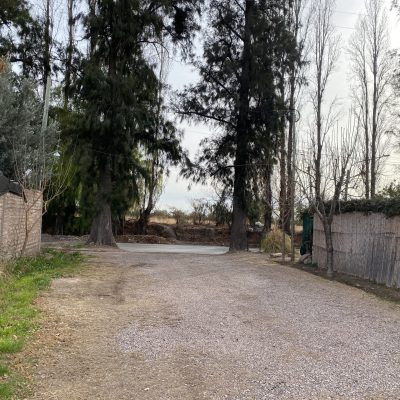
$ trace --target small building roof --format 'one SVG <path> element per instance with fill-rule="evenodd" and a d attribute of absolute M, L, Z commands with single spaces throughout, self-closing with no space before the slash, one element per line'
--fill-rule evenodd
<path fill-rule="evenodd" d="M 23 197 L 23 191 L 21 185 L 5 177 L 1 171 L 0 172 L 0 196 L 1 196 L 7 193 L 11 193 L 21 197 Z"/>

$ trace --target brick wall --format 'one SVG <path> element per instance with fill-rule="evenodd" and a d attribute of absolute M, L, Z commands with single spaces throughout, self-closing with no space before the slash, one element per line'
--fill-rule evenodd
<path fill-rule="evenodd" d="M 38 191 L 25 191 L 26 202 L 23 198 L 10 193 L 0 196 L 0 258 L 6 259 L 16 257 L 22 255 L 35 255 L 40 251 L 41 239 L 42 207 L 42 194 Z M 23 250 L 25 243 L 25 250 Z"/>

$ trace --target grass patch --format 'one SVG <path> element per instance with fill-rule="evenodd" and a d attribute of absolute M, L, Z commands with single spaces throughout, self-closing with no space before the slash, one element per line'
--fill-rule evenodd
<path fill-rule="evenodd" d="M 11 383 L 0 383 L 0 399 L 10 399 L 14 391 L 14 386 L 15 388 L 14 382 L 9 382 Z"/>
<path fill-rule="evenodd" d="M 0 377 L 4 376 L 8 374 L 9 374 L 9 369 L 7 367 L 3 366 L 0 365 Z"/>
<path fill-rule="evenodd" d="M 22 258 L 6 263 L 3 268 L 4 273 L 0 275 L 0 400 L 7 400 L 13 398 L 18 387 L 24 386 L 12 372 L 12 354 L 21 351 L 27 337 L 37 328 L 37 311 L 33 305 L 34 300 L 38 297 L 39 293 L 50 285 L 52 279 L 63 276 L 69 275 L 77 271 L 82 261 L 81 255 L 75 252 L 65 252 L 53 250 L 47 250 L 36 258 Z"/>

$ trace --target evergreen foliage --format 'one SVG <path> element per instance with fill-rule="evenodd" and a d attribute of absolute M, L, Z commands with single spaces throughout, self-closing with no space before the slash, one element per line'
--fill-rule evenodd
<path fill-rule="evenodd" d="M 400 198 L 375 198 L 368 200 L 355 200 L 344 202 L 339 203 L 336 209 L 336 213 L 362 212 L 366 214 L 371 213 L 382 213 L 388 217 L 400 216 Z"/>
<path fill-rule="evenodd" d="M 360 212 L 365 214 L 376 213 L 383 213 L 387 218 L 391 217 L 400 216 L 400 197 L 389 198 L 377 197 L 373 199 L 361 199 L 345 201 L 341 201 L 337 203 L 335 210 L 335 214 L 340 214 L 356 212 Z M 303 211 L 301 216 L 312 214 L 314 209 L 310 208 Z M 326 202 L 325 204 L 326 212 L 329 212 L 332 203 Z"/>
<path fill-rule="evenodd" d="M 243 237 L 245 233 L 243 226 L 251 206 L 253 175 L 259 173 L 261 164 L 273 163 L 279 143 L 278 133 L 281 113 L 286 106 L 277 93 L 277 83 L 279 76 L 293 64 L 298 57 L 296 41 L 285 22 L 285 16 L 289 5 L 285 2 L 258 0 L 248 0 L 239 2 L 212 0 L 209 5 L 208 14 L 210 28 L 206 36 L 204 47 L 203 61 L 193 60 L 194 64 L 198 69 L 202 79 L 196 85 L 187 87 L 179 96 L 176 107 L 181 115 L 193 121 L 213 123 L 216 128 L 216 132 L 213 137 L 202 142 L 202 151 L 195 163 L 190 163 L 183 173 L 184 177 L 190 177 L 198 182 L 210 178 L 221 183 L 233 193 L 233 219 L 238 216 L 238 235 Z M 231 242 L 231 246 L 246 249 L 248 245 L 242 240 L 239 246 Z"/>
<path fill-rule="evenodd" d="M 6 35 L 5 29 L 11 29 L 14 27 L 21 27 L 25 25 L 30 19 L 29 8 L 26 0 L 2 0 L 0 11 L 0 29 L 3 37 Z"/>
<path fill-rule="evenodd" d="M 190 45 L 195 27 L 194 13 L 200 10 L 193 8 L 193 2 L 186 0 L 162 0 L 156 1 L 120 0 L 97 0 L 95 11 L 90 12 L 85 21 L 86 35 L 91 44 L 89 56 L 83 61 L 82 74 L 77 84 L 77 111 L 72 124 L 72 141 L 77 140 L 76 157 L 79 161 L 82 180 L 82 198 L 86 199 L 88 194 L 96 193 L 95 206 L 91 205 L 93 220 L 90 241 L 99 244 L 113 244 L 111 221 L 111 215 L 123 215 L 138 197 L 137 177 L 147 175 L 140 158 L 140 152 L 143 148 L 150 152 L 159 150 L 175 161 L 179 160 L 181 151 L 177 130 L 169 120 L 161 119 L 157 110 L 159 103 L 159 83 L 154 69 L 145 56 L 146 44 L 159 41 L 163 36 L 168 35 L 172 41 Z"/>
<path fill-rule="evenodd" d="M 27 0 L 3 0 L 0 9 L 0 57 L 7 58 L 13 63 L 18 62 L 21 66 L 22 74 L 26 77 L 37 77 L 41 68 L 41 64 L 42 60 L 40 55 L 43 51 L 42 46 L 42 34 L 43 36 L 41 21 L 33 18 L 30 12 L 30 8 Z"/>

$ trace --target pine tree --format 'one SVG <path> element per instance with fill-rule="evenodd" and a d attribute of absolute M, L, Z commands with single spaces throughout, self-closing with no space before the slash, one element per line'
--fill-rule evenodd
<path fill-rule="evenodd" d="M 79 137 L 80 161 L 85 172 L 84 190 L 94 190 L 96 196 L 89 242 L 101 245 L 115 245 L 112 229 L 112 215 L 111 206 L 117 197 L 119 202 L 124 202 L 136 192 L 135 176 L 141 169 L 136 150 L 141 143 L 151 143 L 156 141 L 154 127 L 156 126 L 154 108 L 157 103 L 158 80 L 144 53 L 145 43 L 158 40 L 162 35 L 169 34 L 173 41 L 190 43 L 195 24 L 193 15 L 197 10 L 189 5 L 194 3 L 188 0 L 180 1 L 97 0 L 92 6 L 86 22 L 87 37 L 91 45 L 88 59 L 84 63 L 82 77 L 79 83 L 79 107 L 81 111 L 76 123 L 76 131 Z"/>
<path fill-rule="evenodd" d="M 29 13 L 28 4 L 26 0 L 2 0 L 0 11 L 0 31 L 3 37 L 7 35 L 6 31 L 14 27 L 21 27 L 25 25 L 31 18 Z"/>
<path fill-rule="evenodd" d="M 35 36 L 32 29 L 34 22 L 30 14 L 27 0 L 5 0 L 0 7 L 0 57 L 7 58 L 13 62 L 17 61 L 23 63 L 23 72 L 25 72 L 27 63 L 32 63 L 28 58 L 21 53 L 27 53 L 30 46 L 25 44 L 25 40 L 30 32 L 32 35 L 31 41 Z M 22 51 L 23 46 L 26 48 Z"/>
<path fill-rule="evenodd" d="M 279 142 L 279 112 L 282 107 L 276 85 L 278 70 L 277 60 L 287 59 L 289 63 L 297 56 L 296 43 L 283 18 L 284 8 L 283 2 L 260 0 L 245 0 L 238 2 L 214 0 L 210 2 L 209 17 L 211 28 L 204 45 L 204 62 L 196 62 L 202 79 L 200 83 L 187 89 L 180 95 L 183 100 L 177 106 L 180 113 L 190 119 L 212 123 L 218 128 L 219 133 L 209 140 L 203 141 L 203 153 L 195 165 L 184 171 L 184 175 L 191 175 L 198 180 L 212 178 L 231 188 L 233 199 L 233 217 L 230 250 L 247 250 L 247 235 L 246 226 L 249 209 L 253 201 L 252 177 L 260 171 L 259 165 L 273 164 Z"/>

